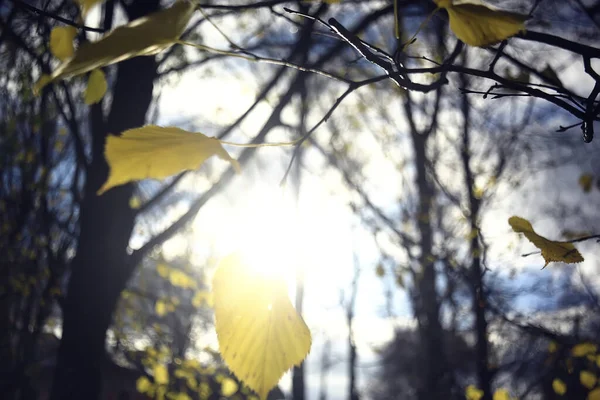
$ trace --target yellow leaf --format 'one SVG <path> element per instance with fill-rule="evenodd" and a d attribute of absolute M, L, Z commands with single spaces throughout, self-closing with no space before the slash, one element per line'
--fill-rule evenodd
<path fill-rule="evenodd" d="M 176 287 L 186 288 L 190 288 L 195 286 L 195 281 L 185 273 L 179 270 L 171 270 L 169 276 L 169 280 L 172 285 Z"/>
<path fill-rule="evenodd" d="M 107 90 L 107 84 L 105 76 L 101 69 L 97 69 L 92 71 L 89 77 L 86 89 L 84 94 L 84 98 L 85 104 L 90 105 L 100 102 Z"/>
<path fill-rule="evenodd" d="M 221 394 L 226 397 L 230 397 L 238 391 L 238 385 L 235 380 L 232 379 L 228 377 L 227 377 L 222 380 L 221 385 Z"/>
<path fill-rule="evenodd" d="M 179 392 L 173 393 L 175 392 L 170 392 L 168 393 L 167 393 L 166 397 L 171 400 L 192 400 L 192 399 L 187 393 L 183 392 Z"/>
<path fill-rule="evenodd" d="M 587 193 L 591 191 L 592 186 L 594 177 L 590 174 L 582 174 L 579 179 L 578 182 L 584 192 Z"/>
<path fill-rule="evenodd" d="M 87 14 L 94 6 L 103 2 L 105 1 L 103 0 L 75 0 L 79 5 L 81 9 L 81 13 L 84 19 Z"/>
<path fill-rule="evenodd" d="M 378 277 L 382 277 L 385 276 L 385 270 L 382 264 L 381 263 L 377 265 L 376 270 L 376 274 Z"/>
<path fill-rule="evenodd" d="M 157 264 L 156 269 L 157 269 L 157 273 L 163 278 L 167 278 L 168 274 L 169 275 L 170 268 L 164 264 Z"/>
<path fill-rule="evenodd" d="M 149 379 L 147 377 L 143 376 L 139 378 L 138 378 L 136 382 L 136 387 L 137 391 L 141 393 L 145 393 L 149 391 L 152 387 L 153 386 Z"/>
<path fill-rule="evenodd" d="M 243 382 L 254 391 L 264 400 L 271 389 L 275 387 L 285 372 L 295 365 L 299 365 L 309 352 L 311 345 L 311 334 L 303 319 L 296 312 L 289 299 L 285 280 L 279 277 L 258 275 L 244 266 L 239 255 L 231 255 L 222 260 L 214 275 L 213 284 L 213 292 L 215 307 L 216 328 L 221 356 L 231 371 Z"/>
<path fill-rule="evenodd" d="M 212 307 L 213 304 L 212 299 L 212 293 L 205 291 L 200 290 L 195 293 L 195 294 L 192 300 L 192 305 L 197 308 L 202 306 L 204 304 L 209 307 Z"/>
<path fill-rule="evenodd" d="M 168 309 L 167 305 L 164 301 L 160 300 L 158 300 L 155 305 L 155 311 L 158 316 L 163 316 L 167 314 L 168 313 Z"/>
<path fill-rule="evenodd" d="M 587 400 L 600 400 L 600 388 L 597 388 L 593 390 L 588 394 Z"/>
<path fill-rule="evenodd" d="M 553 241 L 547 239 L 535 233 L 530 222 L 520 217 L 512 216 L 514 217 L 509 218 L 509 223 L 515 232 L 522 233 L 538 248 L 541 250 L 541 254 L 546 262 L 545 267 L 551 262 L 576 263 L 584 261 L 584 259 L 572 243 Z"/>
<path fill-rule="evenodd" d="M 479 389 L 475 386 L 474 385 L 470 385 L 466 387 L 465 395 L 466 399 L 469 400 L 480 400 L 483 396 L 483 391 Z"/>
<path fill-rule="evenodd" d="M 553 380 L 552 385 L 554 392 L 559 395 L 563 395 L 566 393 L 567 389 L 566 384 L 561 380 L 557 378 Z"/>
<path fill-rule="evenodd" d="M 497 389 L 494 394 L 493 396 L 493 400 L 511 400 L 511 397 L 507 389 Z"/>
<path fill-rule="evenodd" d="M 139 197 L 137 196 L 132 196 L 129 200 L 129 207 L 132 209 L 138 209 L 141 205 L 141 201 Z M 157 268 L 158 270 L 158 265 Z"/>
<path fill-rule="evenodd" d="M 501 10 L 484 4 L 483 2 L 475 0 L 454 4 L 453 0 L 434 0 L 439 8 L 443 8 L 447 10 L 451 29 L 459 39 L 468 45 L 472 46 L 483 47 L 500 42 L 526 29 L 524 23 L 528 17 L 520 14 Z"/>
<path fill-rule="evenodd" d="M 168 372 L 167 367 L 161 364 L 156 364 L 153 370 L 155 383 L 161 385 L 165 385 L 167 384 L 169 380 Z"/>
<path fill-rule="evenodd" d="M 200 399 L 205 400 L 203 399 L 208 399 L 212 393 L 212 390 L 207 382 L 201 382 L 199 386 L 198 392 Z"/>
<path fill-rule="evenodd" d="M 197 169 L 205 160 L 214 155 L 229 162 L 239 171 L 239 165 L 224 149 L 218 139 L 209 137 L 199 133 L 193 133 L 174 127 L 162 127 L 149 125 L 143 127 L 127 130 L 120 136 L 110 135 L 107 139 L 105 150 L 105 155 L 110 168 L 109 178 L 98 192 L 99 195 L 109 189 L 129 182 L 148 178 L 161 179 L 183 171 Z"/>
<path fill-rule="evenodd" d="M 63 61 L 73 56 L 74 52 L 74 48 L 73 41 L 77 33 L 77 28 L 70 26 L 61 27 L 63 26 L 53 28 L 50 35 L 50 50 L 52 54 L 60 60 Z"/>
<path fill-rule="evenodd" d="M 548 346 L 548 351 L 549 353 L 553 353 L 557 351 L 558 347 L 557 343 L 553 341 L 551 341 Z"/>
<path fill-rule="evenodd" d="M 596 354 L 597 350 L 597 346 L 593 343 L 585 342 L 586 343 L 581 343 L 574 346 L 571 351 L 573 356 L 576 357 L 584 357 L 590 354 Z"/>
<path fill-rule="evenodd" d="M 48 83 L 57 80 L 86 73 L 98 68 L 138 56 L 156 54 L 175 43 L 183 32 L 194 11 L 195 6 L 192 2 L 178 1 L 172 7 L 147 15 L 115 29 L 96 42 L 83 43 L 73 57 L 66 60 L 46 79 L 40 79 L 33 89 L 37 93 Z"/>
<path fill-rule="evenodd" d="M 595 387 L 597 382 L 597 378 L 595 374 L 589 371 L 581 371 L 580 374 L 580 381 L 582 385 L 589 389 L 591 389 Z"/>

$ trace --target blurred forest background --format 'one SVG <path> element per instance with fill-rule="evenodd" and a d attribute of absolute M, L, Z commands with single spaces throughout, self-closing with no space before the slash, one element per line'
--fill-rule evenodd
<path fill-rule="evenodd" d="M 268 0 L 204 0 L 182 38 L 209 46 L 203 51 L 177 44 L 155 56 L 139 57 L 105 68 L 110 89 L 102 102 L 89 107 L 82 102 L 85 81 L 78 77 L 49 86 L 37 97 L 31 92 L 35 82 L 58 63 L 48 50 L 51 28 L 78 22 L 79 4 L 72 0 L 0 0 L 0 396 L 4 399 L 185 399 L 255 398 L 227 371 L 218 354 L 211 311 L 210 278 L 218 259 L 238 243 L 250 243 L 260 260 L 288 270 L 292 297 L 313 333 L 313 345 L 306 363 L 287 374 L 269 398 L 310 399 L 491 399 L 494 392 L 520 399 L 584 399 L 595 389 L 600 368 L 596 345 L 600 345 L 600 245 L 593 240 L 576 244 L 586 261 L 579 264 L 545 263 L 533 245 L 512 232 L 507 221 L 513 214 L 529 219 L 540 235 L 566 241 L 600 233 L 600 139 L 591 139 L 600 114 L 600 2 L 595 0 L 509 0 L 490 3 L 531 16 L 526 32 L 495 46 L 476 48 L 460 44 L 449 29 L 446 11 L 440 11 L 421 26 L 436 7 L 434 1 L 410 0 L 384 0 L 300 1 Z M 177 126 L 238 143 L 294 140 L 317 128 L 299 148 L 231 149 L 245 171 L 239 177 L 219 161 L 168 179 L 127 184 L 95 196 L 108 171 L 103 155 L 105 136 L 148 123 Z M 173 3 L 159 0 L 105 0 L 90 11 L 76 41 L 98 40 L 99 34 Z M 295 158 L 283 189 L 278 187 L 293 154 Z M 404 45 L 420 27 L 415 42 Z M 394 36 L 396 14 L 400 40 Z"/>

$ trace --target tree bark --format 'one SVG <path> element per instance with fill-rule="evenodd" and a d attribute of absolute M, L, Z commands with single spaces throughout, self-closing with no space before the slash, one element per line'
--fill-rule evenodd
<path fill-rule="evenodd" d="M 106 333 L 112 319 L 112 315 L 121 292 L 125 287 L 135 266 L 128 262 L 128 245 L 134 224 L 135 212 L 128 206 L 134 185 L 128 184 L 111 190 L 99 197 L 95 193 L 107 177 L 108 167 L 103 155 L 104 142 L 108 134 L 118 134 L 127 129 L 144 125 L 148 107 L 152 99 L 153 84 L 156 74 L 156 63 L 154 57 L 138 57 L 119 64 L 110 113 L 105 125 L 101 117 L 101 108 L 91 111 L 92 121 L 92 161 L 89 166 L 84 189 L 85 194 L 80 211 L 80 231 L 76 256 L 73 260 L 64 310 L 62 335 L 51 395 L 52 400 L 82 399 L 91 400 L 100 398 L 102 390 L 102 371 L 106 361 L 105 345 Z M 158 0 L 149 0 L 132 5 L 128 16 L 133 20 L 158 8 Z"/>

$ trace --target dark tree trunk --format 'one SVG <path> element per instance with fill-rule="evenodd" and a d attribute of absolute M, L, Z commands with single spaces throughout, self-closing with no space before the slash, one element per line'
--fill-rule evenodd
<path fill-rule="evenodd" d="M 153 82 L 156 75 L 156 63 L 154 57 L 140 57 L 118 64 L 117 80 L 113 92 L 111 111 L 105 125 L 99 107 L 92 111 L 93 159 L 88 169 L 85 187 L 85 195 L 80 212 L 80 230 L 77 253 L 72 263 L 72 274 L 69 281 L 63 316 L 63 329 L 51 395 L 51 400 L 83 399 L 90 400 L 99 399 L 102 391 L 101 382 L 102 371 L 105 360 L 105 339 L 119 295 L 124 288 L 135 266 L 129 264 L 127 249 L 134 224 L 135 215 L 128 203 L 134 187 L 129 184 L 114 189 L 99 197 L 95 193 L 107 177 L 108 167 L 102 155 L 106 134 L 118 134 L 124 130 L 143 125 L 148 107 L 152 99 Z M 158 5 L 158 0 L 135 2 L 128 14 L 131 20 L 155 10 Z"/>

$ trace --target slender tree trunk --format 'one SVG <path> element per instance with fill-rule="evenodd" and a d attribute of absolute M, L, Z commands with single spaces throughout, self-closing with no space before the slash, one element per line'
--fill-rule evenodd
<path fill-rule="evenodd" d="M 491 400 L 491 375 L 488 364 L 489 353 L 487 333 L 488 329 L 485 312 L 486 308 L 486 297 L 483 285 L 483 269 L 481 263 L 482 250 L 478 236 L 480 209 L 480 201 L 474 193 L 474 178 L 470 163 L 470 112 L 471 108 L 468 96 L 464 95 L 462 99 L 463 126 L 461 156 L 465 177 L 465 181 L 468 197 L 470 216 L 469 214 L 470 241 L 469 245 L 471 258 L 471 264 L 470 273 L 472 297 L 472 308 L 475 316 L 476 360 L 478 388 L 484 392 L 482 400 Z M 465 75 L 460 76 L 462 88 L 468 88 L 468 81 Z M 466 65 L 466 52 L 464 62 Z"/>
<path fill-rule="evenodd" d="M 77 253 L 72 263 L 72 272 L 69 282 L 63 317 L 63 329 L 51 395 L 52 400 L 82 399 L 91 400 L 100 398 L 103 367 L 106 361 L 105 339 L 119 295 L 124 288 L 134 268 L 128 261 L 127 249 L 134 224 L 135 213 L 128 205 L 133 189 L 131 184 L 116 188 L 99 197 L 95 193 L 107 177 L 108 167 L 103 156 L 103 147 L 107 134 L 118 134 L 124 130 L 143 125 L 148 107 L 152 99 L 153 82 L 156 76 L 156 63 L 154 57 L 140 57 L 119 63 L 111 110 L 105 125 L 102 120 L 100 108 L 92 111 L 92 161 L 88 168 L 85 186 L 85 195 L 80 212 L 80 230 Z M 133 5 L 129 17 L 133 19 L 158 9 L 158 0 L 147 0 Z"/>

